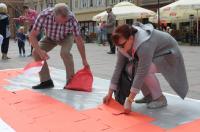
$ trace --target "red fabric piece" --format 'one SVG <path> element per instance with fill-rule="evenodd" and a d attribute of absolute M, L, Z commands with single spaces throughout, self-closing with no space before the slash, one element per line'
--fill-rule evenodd
<path fill-rule="evenodd" d="M 189 122 L 190 123 L 186 123 L 176 127 L 177 128 L 173 128 L 167 131 L 168 132 L 200 132 L 200 119 L 197 119 L 197 120 Z"/>
<path fill-rule="evenodd" d="M 83 91 L 90 92 L 92 91 L 93 77 L 91 70 L 85 67 L 84 68 L 80 70 L 76 73 L 68 85 L 67 83 L 67 86 L 64 87 L 71 90 Z"/>
<path fill-rule="evenodd" d="M 145 123 L 149 123 L 153 121 L 154 121 L 154 119 L 148 116 L 146 116 L 142 114 L 134 112 L 132 112 L 128 115 L 123 114 L 115 115 L 116 114 L 121 113 L 123 110 L 123 106 L 114 100 L 112 99 L 108 105 L 103 104 L 101 105 L 97 108 L 85 110 L 81 112 L 82 114 L 86 115 L 91 118 L 97 120 L 99 120 L 108 126 L 110 126 L 110 130 L 105 130 L 105 132 L 107 131 L 111 132 L 111 130 L 115 131 L 120 130 L 127 128 L 129 128 L 135 125 L 143 124 Z"/>
<path fill-rule="evenodd" d="M 39 67 L 43 66 L 44 62 L 45 61 L 37 61 L 35 62 L 36 61 L 32 62 L 26 65 L 24 69 L 24 71 L 25 71 L 31 68 L 35 67 Z"/>

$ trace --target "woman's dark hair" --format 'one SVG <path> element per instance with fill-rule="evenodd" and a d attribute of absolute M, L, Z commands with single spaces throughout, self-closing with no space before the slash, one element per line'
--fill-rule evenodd
<path fill-rule="evenodd" d="M 29 7 L 25 5 L 23 7 L 24 10 L 29 9 Z"/>
<path fill-rule="evenodd" d="M 115 30 L 112 36 L 112 39 L 115 44 L 117 44 L 119 40 L 120 36 L 122 36 L 126 39 L 127 39 L 131 36 L 134 36 L 137 32 L 138 30 L 133 27 L 128 25 L 129 24 L 124 24 L 119 26 L 115 29 Z"/>

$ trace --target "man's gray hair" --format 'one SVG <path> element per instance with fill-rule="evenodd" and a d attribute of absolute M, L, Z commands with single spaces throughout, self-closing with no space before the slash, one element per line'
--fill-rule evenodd
<path fill-rule="evenodd" d="M 59 3 L 55 5 L 53 10 L 55 15 L 57 16 L 58 15 L 62 15 L 60 16 L 67 17 L 69 15 L 70 11 L 68 6 L 64 3 Z"/>
<path fill-rule="evenodd" d="M 106 9 L 106 11 L 112 11 L 112 6 L 107 6 Z"/>

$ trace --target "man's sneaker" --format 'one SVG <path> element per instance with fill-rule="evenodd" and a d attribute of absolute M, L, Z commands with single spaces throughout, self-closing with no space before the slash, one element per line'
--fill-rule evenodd
<path fill-rule="evenodd" d="M 110 51 L 108 52 L 106 53 L 108 54 L 115 54 L 115 52 Z"/>
<path fill-rule="evenodd" d="M 160 108 L 167 106 L 167 101 L 165 96 L 163 95 L 157 99 L 153 101 L 148 104 L 147 103 L 147 108 L 151 109 L 155 109 Z"/>
<path fill-rule="evenodd" d="M 32 87 L 34 89 L 40 89 L 53 88 L 54 86 L 53 81 L 51 79 L 44 82 L 41 82 L 41 83 L 37 85 Z"/>
<path fill-rule="evenodd" d="M 147 103 L 147 104 L 151 102 L 152 100 L 152 96 L 150 94 L 146 96 L 141 99 L 135 100 L 135 103 Z"/>

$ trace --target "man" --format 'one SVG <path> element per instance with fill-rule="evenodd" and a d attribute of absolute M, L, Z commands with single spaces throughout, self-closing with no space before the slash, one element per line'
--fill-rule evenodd
<path fill-rule="evenodd" d="M 69 9 L 67 5 L 63 3 L 60 3 L 55 5 L 55 7 L 46 9 L 40 13 L 36 21 L 30 34 L 30 41 L 33 47 L 34 47 L 33 56 L 34 57 L 36 61 L 43 60 L 45 61 L 44 65 L 40 73 L 39 72 L 41 84 L 32 87 L 33 89 L 37 89 L 50 88 L 54 87 L 53 81 L 51 79 L 48 66 L 46 60 L 49 59 L 47 52 L 51 51 L 52 49 L 58 45 L 62 46 L 61 47 L 60 55 L 63 60 L 66 70 L 66 75 L 67 82 L 65 83 L 69 83 L 72 78 L 74 74 L 74 66 L 73 57 L 70 51 L 72 47 L 73 42 L 74 42 L 73 38 L 74 38 L 81 56 L 83 65 L 89 68 L 89 65 L 86 58 L 84 43 L 80 34 L 78 23 L 75 17 Z M 40 32 L 43 28 L 44 29 L 46 34 L 44 38 L 39 42 L 38 43 L 37 36 Z"/>
<path fill-rule="evenodd" d="M 115 46 L 112 41 L 112 32 L 114 31 L 116 22 L 116 16 L 113 14 L 111 6 L 110 8 L 109 6 L 106 10 L 108 14 L 107 20 L 107 24 L 105 24 L 105 26 L 107 30 L 107 39 L 110 46 L 110 51 L 106 53 L 111 54 L 115 54 L 115 50 L 116 50 Z"/>
<path fill-rule="evenodd" d="M 14 20 L 17 20 L 21 22 L 27 22 L 29 27 L 29 32 L 32 30 L 33 26 L 38 15 L 37 11 L 29 8 L 29 7 L 25 5 L 24 7 L 23 5 L 23 11 L 24 15 L 19 17 L 20 18 L 14 18 Z M 37 37 L 38 41 L 39 40 L 41 39 L 41 35 L 40 33 Z M 31 52 L 29 56 L 32 56 L 33 47 L 31 45 Z"/>

